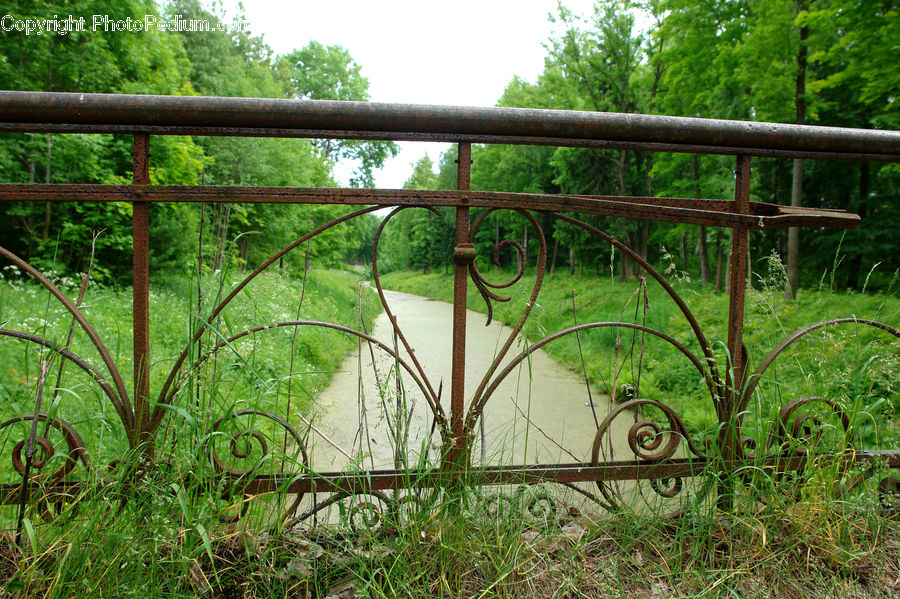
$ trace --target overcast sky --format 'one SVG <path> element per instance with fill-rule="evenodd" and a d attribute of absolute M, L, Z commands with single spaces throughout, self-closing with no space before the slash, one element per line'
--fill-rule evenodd
<path fill-rule="evenodd" d="M 313 39 L 327 45 L 338 44 L 347 49 L 369 81 L 371 101 L 481 106 L 494 106 L 514 74 L 533 82 L 542 71 L 546 51 L 543 45 L 555 29 L 547 16 L 556 10 L 557 0 L 295 0 L 254 0 L 244 4 L 244 13 L 254 35 L 262 34 L 265 41 L 278 55 L 301 48 Z M 446 145 L 409 142 L 401 144 L 403 151 L 375 176 L 377 187 L 400 188 L 410 173 L 412 164 L 427 151 L 435 162 Z M 590 14 L 593 0 L 566 0 L 564 4 L 578 14 Z M 228 17 L 236 15 L 237 0 L 225 0 L 224 6 Z M 346 182 L 346 172 L 337 174 Z"/>

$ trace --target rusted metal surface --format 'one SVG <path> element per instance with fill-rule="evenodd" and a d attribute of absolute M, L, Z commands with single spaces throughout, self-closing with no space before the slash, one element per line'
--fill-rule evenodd
<path fill-rule="evenodd" d="M 631 196 L 587 196 L 470 191 L 367 189 L 294 188 L 233 186 L 164 186 L 140 187 L 121 185 L 42 185 L 0 184 L 0 201 L 99 202 L 166 202 L 278 203 L 399 206 L 422 207 L 450 206 L 458 207 L 563 211 L 629 218 L 647 218 L 658 221 L 729 227 L 742 226 L 752 230 L 769 230 L 795 226 L 851 229 L 859 224 L 859 216 L 844 211 L 789 207 L 760 202 L 750 202 L 747 213 L 734 212 L 734 202 L 721 200 Z"/>
<path fill-rule="evenodd" d="M 38 124 L 0 123 L 0 132 L 64 133 L 96 133 L 123 134 L 146 133 L 152 135 L 262 137 L 281 138 L 329 139 L 376 141 L 407 141 L 430 142 L 558 146 L 607 150 L 621 150 L 718 155 L 734 155 L 743 154 L 755 157 L 794 158 L 825 160 L 884 162 L 897 162 L 896 154 L 879 154 L 875 148 L 872 152 L 814 151 L 797 151 L 761 148 L 668 143 L 618 141 L 530 136 L 515 136 L 371 131 L 271 128 L 120 125 L 87 125 L 42 123 Z"/>
<path fill-rule="evenodd" d="M 465 203 L 455 208 L 455 244 L 453 256 L 454 265 L 453 270 L 454 292 L 451 361 L 451 445 L 446 454 L 449 467 L 460 466 L 460 460 L 465 454 L 466 439 L 463 428 L 465 393 L 466 321 L 468 270 L 474 262 L 475 254 L 469 231 L 469 206 Z M 457 190 L 466 191 L 470 188 L 471 143 L 459 143 L 457 159 Z M 464 194 L 463 201 L 467 201 Z"/>
<path fill-rule="evenodd" d="M 80 367 L 114 407 L 131 448 L 142 447 L 149 457 L 185 383 L 220 352 L 243 339 L 275 329 L 328 329 L 353 336 L 391 357 L 396 369 L 422 393 L 440 440 L 441 468 L 311 473 L 305 438 L 290 415 L 250 408 L 230 411 L 213 422 L 206 448 L 226 498 L 275 493 L 288 497 L 278 519 L 306 518 L 354 493 L 399 505 L 401 488 L 414 500 L 415 489 L 465 483 L 474 485 L 595 484 L 594 491 L 573 487 L 609 510 L 628 503 L 616 481 L 647 482 L 656 498 L 677 500 L 685 488 L 715 471 L 751 470 L 795 483 L 821 459 L 833 459 L 842 475 L 857 467 L 853 480 L 870 477 L 878 465 L 900 468 L 900 450 L 864 451 L 852 446 L 850 420 L 837 402 L 823 396 L 798 397 L 784 403 L 763 443 L 741 436 L 742 421 L 758 384 L 769 368 L 796 340 L 825 327 L 855 323 L 900 338 L 897 327 L 862 318 L 834 319 L 802 328 L 775 348 L 752 371 L 743 341 L 749 231 L 799 227 L 854 228 L 860 217 L 842 211 L 795 208 L 750 201 L 751 156 L 900 162 L 900 132 L 604 113 L 255 99 L 0 92 L 0 131 L 133 134 L 134 140 L 133 185 L 0 185 L 0 202 L 128 202 L 133 207 L 133 398 L 108 349 L 77 306 L 46 277 L 21 258 L 0 247 L 0 255 L 48 290 L 69 312 L 97 350 L 106 372 L 69 350 L 31 332 L 0 328 L 0 337 L 32 344 Z M 598 424 L 588 462 L 484 467 L 471 464 L 473 442 L 485 408 L 501 384 L 537 350 L 571 334 L 600 329 L 631 332 L 661 340 L 685 358 L 703 381 L 720 427 L 715 439 L 694 440 L 677 412 L 664 402 L 636 397 L 618 401 Z M 158 390 L 150 386 L 150 204 L 155 202 L 332 204 L 348 206 L 348 213 L 305 233 L 253 269 L 204 315 Z M 448 141 L 458 142 L 457 190 L 314 189 L 277 187 L 150 186 L 150 136 L 175 134 Z M 734 199 L 708 199 L 532 194 L 470 190 L 471 143 L 505 143 L 736 155 Z M 372 267 L 375 288 L 394 331 L 394 345 L 348 326 L 302 319 L 265 323 L 217 339 L 195 354 L 192 349 L 248 284 L 289 252 L 338 225 L 385 207 L 393 208 L 375 231 Z M 678 309 L 693 339 L 685 340 L 637 322 L 585 322 L 550 333 L 513 355 L 513 347 L 538 300 L 548 260 L 544 219 L 571 224 L 629 257 Z M 431 380 L 392 311 L 380 281 L 378 247 L 386 227 L 404 210 L 424 209 L 439 215 L 438 207 L 454 208 L 453 295 L 449 406 L 442 403 L 442 385 Z M 633 248 L 583 220 L 584 214 L 726 227 L 731 229 L 727 364 L 720 364 L 701 323 L 672 284 Z M 89 465 L 89 451 L 72 424 L 36 410 L 34 415 L 5 420 L 0 429 L 31 424 L 34 450 L 33 474 L 22 464 L 23 440 L 13 446 L 12 468 L 23 476 L 20 484 L 0 484 L 0 504 L 26 496 L 50 506 L 81 493 L 76 467 Z M 512 300 L 507 291 L 529 271 L 535 276 L 514 326 L 481 373 L 465 370 L 468 280 L 486 302 L 489 322 L 496 303 Z M 485 219 L 501 210 L 517 214 L 537 247 L 535 264 L 518 240 L 497 240 L 493 259 L 503 247 L 518 254 L 519 269 L 506 281 L 493 281 L 478 268 L 474 238 Z M 278 459 L 264 427 L 241 424 L 241 418 L 257 418 L 281 432 L 297 451 L 302 471 L 276 475 L 229 463 L 249 459 L 251 445 L 267 460 Z M 832 417 L 845 442 L 835 454 L 820 449 L 823 413 Z M 879 484 L 885 503 L 897 499 L 897 478 L 886 477 Z M 298 515 L 301 496 L 329 492 L 331 496 Z M 616 459 L 607 449 L 624 429 L 625 459 Z M 62 437 L 65 451 L 58 454 L 49 433 Z M 466 379 L 479 381 L 470 398 L 465 393 Z M 240 519 L 247 505 L 243 501 L 228 519 Z M 55 454 L 54 472 L 41 471 Z M 46 428 L 43 437 L 34 435 L 39 420 Z M 111 476 L 118 476 L 118 458 L 109 467 Z M 702 481 L 699 493 L 708 493 L 710 485 Z"/>
<path fill-rule="evenodd" d="M 732 418 L 735 396 L 743 386 L 744 372 L 746 357 L 743 342 L 743 330 L 749 244 L 749 230 L 745 227 L 740 226 L 732 229 L 731 258 L 728 284 L 729 306 L 727 342 L 729 365 L 727 372 L 725 402 L 721 417 L 727 422 Z M 735 174 L 735 184 L 734 211 L 740 214 L 749 213 L 750 177 L 750 158 L 746 156 L 738 156 Z"/>
<path fill-rule="evenodd" d="M 132 203 L 133 241 L 133 326 L 134 409 L 137 429 L 137 441 L 142 443 L 149 440 L 149 430 L 145 427 L 149 424 L 150 372 L 150 338 L 149 263 L 150 244 L 149 227 L 149 203 L 145 201 L 136 201 Z M 150 142 L 148 134 L 136 134 L 134 138 L 133 159 L 133 181 L 135 185 L 149 185 Z"/>
<path fill-rule="evenodd" d="M 900 160 L 900 133 L 896 132 L 651 115 L 510 108 L 485 108 L 308 100 L 60 93 L 8 91 L 0 93 L 0 122 L 108 125 L 184 126 L 313 129 L 317 130 L 411 132 L 445 134 L 535 137 L 708 145 L 728 147 L 896 155 Z"/>

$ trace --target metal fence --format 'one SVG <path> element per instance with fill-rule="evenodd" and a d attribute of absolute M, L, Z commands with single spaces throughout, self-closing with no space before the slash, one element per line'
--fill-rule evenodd
<path fill-rule="evenodd" d="M 290 249 L 347 220 L 380 209 L 452 207 L 456 214 L 453 278 L 452 359 L 448 402 L 415 355 L 383 294 L 374 255 L 375 280 L 383 306 L 394 325 L 397 347 L 375 340 L 366 332 L 324 322 L 286 321 L 276 325 L 326 327 L 359 337 L 391 356 L 423 393 L 440 440 L 440 463 L 426 468 L 313 472 L 303 466 L 305 437 L 291 415 L 245 410 L 230 416 L 261 416 L 285 429 L 301 452 L 292 469 L 264 473 L 230 468 L 213 454 L 228 497 L 277 493 L 283 496 L 369 494 L 387 500 L 386 490 L 440 487 L 462 478 L 476 485 L 589 482 L 599 487 L 601 504 L 615 508 L 619 495 L 611 490 L 615 481 L 646 481 L 661 498 L 677 497 L 686 479 L 718 472 L 733 472 L 749 464 L 769 472 L 804 472 L 812 461 L 811 446 L 786 442 L 815 438 L 817 422 L 806 412 L 815 405 L 828 409 L 847 428 L 847 419 L 838 403 L 829 398 L 803 397 L 784 403 L 766 447 L 753 447 L 740 430 L 759 382 L 784 350 L 813 330 L 850 323 L 871 327 L 900 339 L 897 327 L 853 316 L 809 325 L 790 336 L 754 367 L 743 345 L 749 232 L 795 227 L 854 228 L 860 218 L 842 211 L 809 209 L 749 201 L 752 157 L 900 162 L 900 132 L 626 114 L 495 108 L 471 108 L 322 101 L 15 92 L 0 92 L 0 132 L 113 134 L 134 137 L 133 185 L 55 184 L 0 184 L 1 202 L 127 202 L 133 207 L 133 373 L 121 372 L 89 320 L 53 282 L 21 258 L 0 247 L 0 254 L 55 296 L 96 348 L 101 366 L 30 332 L 0 329 L 0 335 L 33 343 L 66 359 L 88 374 L 113 406 L 131 449 L 143 453 L 149 464 L 164 457 L 166 448 L 158 446 L 158 432 L 172 417 L 181 377 L 191 369 L 187 349 L 176 359 L 162 388 L 150 389 L 150 332 L 154 317 L 149 303 L 150 204 L 156 202 L 326 204 L 348 206 L 346 216 L 311 231 L 252 271 L 217 306 L 194 333 L 195 343 L 243 287 Z M 692 439 L 678 414 L 666 403 L 637 397 L 615 406 L 598 426 L 590 461 L 579 463 L 475 465 L 471 458 L 480 416 L 500 382 L 536 350 L 559 337 L 600 328 L 635 331 L 661 340 L 685 356 L 703 380 L 720 426 L 709 440 Z M 149 138 L 153 135 L 175 135 L 457 142 L 458 148 L 457 191 L 149 185 Z M 471 144 L 519 144 L 734 156 L 734 197 L 724 199 L 558 195 L 470 190 Z M 548 258 L 543 231 L 536 215 L 556 219 L 582 229 L 627 255 L 661 286 L 682 315 L 697 352 L 678 339 L 637 322 L 582 323 L 554 333 L 513 356 L 514 343 L 539 296 Z M 580 219 L 585 214 L 725 227 L 731 230 L 726 364 L 718 357 L 699 320 L 673 285 L 633 249 Z M 508 284 L 491 282 L 477 267 L 473 234 L 486 215 L 498 210 L 515 211 L 530 225 L 540 246 L 534 272 L 535 282 L 516 325 L 484 372 L 466 372 L 467 286 L 474 285 L 489 305 L 505 299 L 497 291 Z M 12 474 L 20 482 L 4 482 L 0 495 L 5 504 L 29 501 L 59 502 L 76 491 L 92 456 L 73 424 L 41 410 L 39 401 L 33 413 L 13 416 L 0 427 L 25 424 L 30 432 L 12 448 Z M 842 471 L 856 473 L 843 492 L 885 467 L 900 468 L 900 451 L 867 451 L 848 442 L 838 453 Z M 629 419 L 625 442 L 631 454 L 626 460 L 610 460 L 602 451 L 615 419 L 624 415 Z M 62 464 L 53 474 L 41 471 L 55 449 L 47 434 L 53 428 L 66 442 Z M 232 452 L 239 457 L 238 439 L 264 441 L 260 432 L 247 430 L 232 438 Z M 464 383 L 470 377 L 481 377 L 477 392 L 466 398 Z M 898 480 L 884 477 L 880 487 L 885 494 L 897 493 Z M 317 500 L 306 516 L 335 499 Z M 287 518 L 299 505 L 291 498 Z"/>

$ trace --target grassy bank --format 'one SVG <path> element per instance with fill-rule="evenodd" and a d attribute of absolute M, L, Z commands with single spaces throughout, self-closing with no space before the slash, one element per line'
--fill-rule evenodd
<path fill-rule="evenodd" d="M 51 505 L 33 502 L 19 538 L 15 539 L 15 506 L 2 508 L 6 524 L 0 547 L 0 583 L 8 596 L 38 597 L 608 597 L 900 597 L 900 532 L 897 520 L 881 510 L 872 492 L 834 500 L 827 480 L 805 485 L 799 494 L 764 472 L 735 480 L 747 489 L 732 510 L 719 510 L 710 502 L 685 503 L 683 517 L 672 519 L 659 512 L 623 512 L 597 517 L 570 506 L 547 504 L 548 485 L 534 485 L 500 493 L 492 489 L 404 490 L 398 503 L 373 496 L 346 499 L 336 524 L 283 528 L 275 511 L 292 498 L 282 495 L 250 503 L 240 496 L 224 497 L 205 448 L 216 442 L 225 457 L 233 435 L 210 432 L 216 419 L 252 406 L 284 415 L 304 412 L 356 341 L 343 334 L 307 328 L 294 339 L 291 329 L 271 329 L 224 347 L 216 360 L 205 361 L 185 383 L 160 435 L 156 467 L 132 477 L 111 476 L 106 464 L 128 451 L 114 412 L 88 379 L 69 367 L 50 410 L 76 425 L 91 453 L 91 465 L 72 474 L 93 481 L 67 502 Z M 794 355 L 780 372 L 805 372 L 804 386 L 835 380 L 849 389 L 865 388 L 864 398 L 889 390 L 887 405 L 896 401 L 895 374 L 873 370 L 875 363 L 896 364 L 896 348 L 874 338 L 857 341 L 833 333 Z M 634 286 L 557 276 L 547 282 L 526 332 L 534 340 L 570 324 L 573 288 L 579 322 L 634 318 Z M 806 293 L 794 306 L 777 301 L 774 291 L 749 299 L 748 342 L 770 344 L 800 324 L 824 318 L 826 310 L 871 310 L 859 313 L 897 325 L 898 298 Z M 218 341 L 252 325 L 296 318 L 302 278 L 274 273 L 260 279 L 238 297 L 200 349 L 191 349 L 191 362 Z M 153 290 L 153 355 L 151 391 L 158 391 L 196 325 L 197 289 L 188 283 Z M 694 410 L 686 420 L 701 431 L 707 410 L 697 376 L 670 360 L 665 348 L 647 340 L 639 391 Z M 54 306 L 40 289 L 9 280 L 0 283 L 0 323 L 64 342 L 71 317 Z M 357 325 L 359 278 L 351 273 L 313 271 L 306 285 L 300 318 Z M 97 327 L 126 379 L 130 380 L 130 290 L 90 289 L 83 311 Z M 40 359 L 32 344 L 0 338 L 3 405 L 11 417 L 33 411 Z M 713 340 L 724 335 L 725 297 L 681 282 L 680 289 Z M 616 333 L 595 331 L 581 337 L 589 376 L 600 386 L 615 361 Z M 687 328 L 665 298 L 650 287 L 646 322 L 690 344 Z M 446 298 L 448 278 L 395 273 L 386 278 L 386 287 Z M 258 467 L 303 470 L 295 451 L 278 446 L 268 464 L 253 454 Z M 855 368 L 859 352 L 869 352 L 858 380 L 817 367 L 837 357 Z M 549 345 L 552 355 L 580 369 L 580 358 L 573 340 Z M 8 463 L 22 432 L 2 438 L 4 483 L 17 480 Z M 514 303 L 497 307 L 496 317 L 513 322 L 525 292 L 513 289 Z M 206 314 L 219 293 L 219 281 L 205 281 L 201 300 Z M 628 363 L 617 385 L 636 383 L 625 348 L 618 363 Z M 91 347 L 80 334 L 71 345 L 76 353 L 93 356 Z M 879 440 L 896 433 L 896 420 L 878 423 Z M 794 389 L 774 376 L 769 384 L 787 397 Z M 363 293 L 367 321 L 377 312 L 370 295 Z M 230 521 L 249 504 L 249 511 L 239 521 Z M 622 336 L 621 348 L 633 340 Z"/>
<path fill-rule="evenodd" d="M 834 399 L 858 416 L 855 431 L 868 446 L 900 447 L 900 349 L 895 338 L 867 326 L 851 324 L 823 329 L 796 342 L 765 374 L 747 414 L 748 431 L 763 435 L 778 409 L 793 398 L 819 395 Z M 594 386 L 621 399 L 635 393 L 674 406 L 692 433 L 711 433 L 718 425 L 708 390 L 696 368 L 678 351 L 657 338 L 627 329 L 604 328 L 580 332 L 580 340 L 571 334 L 545 346 L 550 356 L 579 374 L 585 373 Z M 618 321 L 642 324 L 668 334 L 702 358 L 702 352 L 683 314 L 661 286 L 651 280 L 642 288 L 639 282 L 622 283 L 606 278 L 577 278 L 559 272 L 545 279 L 531 315 L 522 332 L 532 343 L 577 323 Z M 772 349 L 801 327 L 829 319 L 852 316 L 879 321 L 895 327 L 900 326 L 900 298 L 895 294 L 836 293 L 826 289 L 802 290 L 796 301 L 784 301 L 777 272 L 748 291 L 744 334 L 750 365 L 754 368 Z M 728 297 L 707 286 L 675 279 L 672 284 L 696 317 L 725 375 Z M 382 277 L 383 286 L 447 301 L 452 299 L 452 278 L 444 273 L 392 272 Z M 513 298 L 509 303 L 493 303 L 494 318 L 510 326 L 518 320 L 535 282 L 528 275 L 505 293 Z M 486 303 L 470 283 L 467 305 L 474 310 L 486 313 Z M 511 274 L 502 272 L 487 278 L 500 282 L 510 279 Z"/>
<path fill-rule="evenodd" d="M 178 280 L 150 291 L 151 338 L 150 391 L 151 402 L 167 402 L 174 420 L 185 419 L 205 431 L 220 417 L 249 407 L 284 414 L 290 401 L 290 410 L 304 414 L 356 342 L 350 335 L 316 327 L 281 327 L 263 330 L 229 343 L 227 339 L 258 325 L 297 319 L 332 322 L 357 328 L 360 316 L 359 299 L 363 299 L 362 315 L 369 320 L 380 310 L 372 292 L 360 293 L 359 276 L 349 271 L 312 270 L 304 283 L 302 273 L 293 276 L 285 271 L 261 274 L 231 301 L 198 343 L 189 342 L 207 314 L 236 286 L 241 277 L 216 276 L 205 279 L 198 290 L 196 281 Z M 92 378 L 71 363 L 65 363 L 61 371 L 58 356 L 40 352 L 36 344 L 6 337 L 0 341 L 0 397 L 6 418 L 33 413 L 42 359 L 51 362 L 42 397 L 42 410 L 73 424 L 91 452 L 91 460 L 105 464 L 127 452 L 128 446 L 119 418 L 112 404 Z M 9 276 L 0 282 L 0 322 L 4 328 L 23 331 L 64 347 L 73 319 L 63 306 L 40 287 Z M 131 289 L 93 287 L 89 287 L 80 310 L 108 349 L 114 366 L 120 372 L 129 396 L 133 396 Z M 111 376 L 87 336 L 77 325 L 69 348 L 111 381 Z M 187 348 L 186 359 L 173 380 L 181 384 L 178 392 L 166 399 L 160 394 L 181 352 Z M 78 280 L 62 280 L 61 287 L 70 298 L 78 297 Z M 222 347 L 201 361 L 215 345 Z"/>

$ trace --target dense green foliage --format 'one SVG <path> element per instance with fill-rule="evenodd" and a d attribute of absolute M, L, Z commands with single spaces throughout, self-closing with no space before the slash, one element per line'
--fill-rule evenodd
<path fill-rule="evenodd" d="M 561 6 L 555 18 L 559 32 L 548 41 L 544 72 L 534 84 L 515 77 L 497 103 L 501 106 L 627 112 L 871 128 L 896 128 L 900 111 L 896 69 L 888 67 L 900 29 L 897 5 L 837 0 L 730 0 L 726 2 L 687 2 L 683 0 L 652 0 L 638 6 L 622 0 L 600 0 L 585 23 Z M 644 195 L 717 198 L 732 198 L 734 158 L 566 148 L 491 145 L 473 147 L 472 189 L 525 192 Z M 801 286 L 812 287 L 830 269 L 839 288 L 885 288 L 897 267 L 895 230 L 900 225 L 899 170 L 893 165 L 804 161 L 801 166 L 804 206 L 849 210 L 864 217 L 855 231 L 803 230 L 800 234 L 799 270 Z M 584 220 L 613 234 L 656 263 L 666 251 L 677 256 L 678 266 L 700 281 L 722 288 L 729 232 L 714 228 L 585 216 Z M 610 255 L 608 246 L 569 224 L 542 218 L 550 268 L 568 266 L 569 273 L 617 268 L 621 280 L 637 274 L 627 259 Z M 791 204 L 792 160 L 754 159 L 751 200 Z M 497 214 L 483 224 L 477 239 L 481 255 L 488 255 L 497 239 L 517 239 L 527 248 L 531 265 L 536 254 L 535 231 L 514 215 Z M 761 268 L 774 250 L 789 265 L 787 231 L 751 234 L 751 269 Z M 422 246 L 420 237 L 441 227 L 418 224 L 428 218 L 424 215 L 396 223 L 395 241 Z M 451 149 L 442 159 L 439 173 L 430 172 L 432 186 L 456 188 L 451 166 L 456 153 Z M 429 268 L 446 263 L 447 254 L 438 252 L 417 261 L 396 260 L 396 266 Z M 418 188 L 428 177 L 429 165 L 420 161 L 408 183 Z M 634 15 L 637 8 L 653 22 L 646 32 L 636 29 Z M 838 244 L 844 260 L 832 270 Z M 500 257 L 505 266 L 516 258 L 511 251 Z M 391 244 L 388 253 L 394 256 L 399 246 Z"/>
<path fill-rule="evenodd" d="M 368 81 L 344 48 L 313 43 L 286 55 L 276 57 L 260 38 L 247 31 L 216 28 L 221 18 L 205 9 L 198 0 L 179 0 L 158 8 L 152 1 L 109 2 L 87 0 L 57 3 L 18 1 L 5 9 L 17 18 L 46 18 L 53 15 L 105 14 L 114 19 L 142 18 L 146 15 L 206 20 L 214 25 L 212 32 L 148 31 L 137 33 L 106 34 L 89 30 L 61 35 L 29 35 L 14 31 L 0 36 L 0 89 L 21 90 L 368 100 Z M 356 165 L 351 184 L 371 184 L 374 170 L 398 150 L 390 143 L 313 142 L 305 140 L 168 137 L 155 135 L 151 141 L 150 181 L 155 184 L 335 186 L 332 168 L 338 159 Z M 154 205 L 151 219 L 154 273 L 184 275 L 202 232 L 205 264 L 219 270 L 225 260 L 256 264 L 303 233 L 345 212 L 342 208 L 257 205 L 208 206 L 204 211 L 183 205 Z M 97 241 L 97 279 L 109 282 L 124 282 L 131 265 L 130 206 L 118 204 L 51 204 L 23 203 L 0 205 L 0 244 L 44 269 L 73 274 L 86 270 L 92 233 L 103 230 Z M 131 181 L 131 138 L 127 136 L 5 134 L 0 137 L 0 181 L 48 183 L 121 183 Z M 358 257 L 356 238 L 364 238 L 372 223 L 361 218 L 352 234 L 323 234 L 311 247 L 311 256 L 326 264 Z"/>

